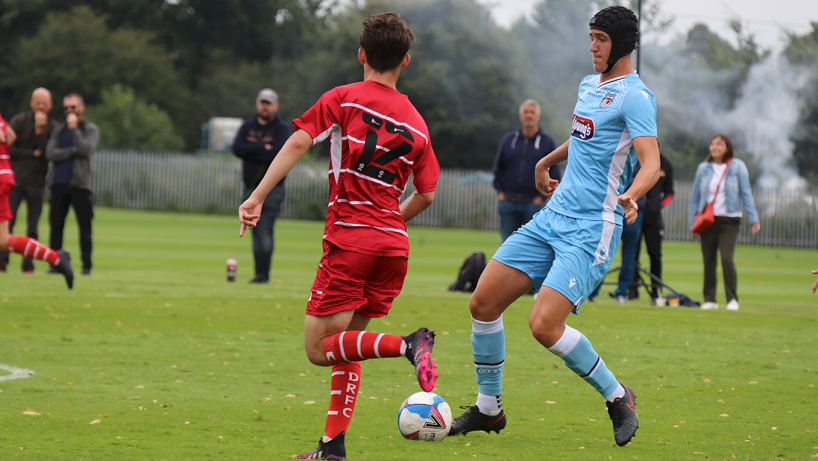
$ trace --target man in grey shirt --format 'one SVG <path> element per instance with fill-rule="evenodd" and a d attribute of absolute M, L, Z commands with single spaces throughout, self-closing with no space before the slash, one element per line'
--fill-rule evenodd
<path fill-rule="evenodd" d="M 90 275 L 92 266 L 91 256 L 92 250 L 92 231 L 91 222 L 93 218 L 91 158 L 99 138 L 99 130 L 96 125 L 84 119 L 85 106 L 83 99 L 79 94 L 71 93 L 64 97 L 63 104 L 66 115 L 66 122 L 58 125 L 51 134 L 46 151 L 46 157 L 51 164 L 46 180 L 51 189 L 50 211 L 49 218 L 51 228 L 50 245 L 54 250 L 62 249 L 64 225 L 70 206 L 73 206 L 79 227 L 83 275 Z"/>

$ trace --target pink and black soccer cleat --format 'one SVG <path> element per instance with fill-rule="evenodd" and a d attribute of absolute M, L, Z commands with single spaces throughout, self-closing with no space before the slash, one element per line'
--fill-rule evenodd
<path fill-rule="evenodd" d="M 423 391 L 430 392 L 434 389 L 436 379 L 440 376 L 434 371 L 437 367 L 432 358 L 432 351 L 435 341 L 435 331 L 430 331 L 427 327 L 422 327 L 415 332 L 403 338 L 407 346 L 405 354 L 407 358 L 415 367 L 418 381 Z"/>

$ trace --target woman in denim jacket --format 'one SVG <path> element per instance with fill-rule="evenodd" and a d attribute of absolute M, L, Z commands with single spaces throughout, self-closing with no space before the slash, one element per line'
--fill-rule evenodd
<path fill-rule="evenodd" d="M 716 298 L 717 279 L 716 275 L 717 253 L 721 255 L 722 267 L 728 310 L 738 310 L 737 275 L 733 257 L 739 233 L 743 208 L 746 212 L 751 223 L 751 230 L 755 235 L 760 229 L 759 217 L 753 200 L 747 167 L 740 159 L 733 158 L 733 145 L 730 138 L 723 134 L 716 134 L 710 139 L 709 154 L 705 161 L 699 165 L 696 173 L 689 205 L 688 225 L 691 230 L 697 214 L 703 210 L 705 206 L 713 200 L 717 186 L 721 183 L 714 205 L 715 223 L 701 235 L 693 233 L 694 238 L 701 237 L 701 244 L 704 267 L 704 282 L 703 286 L 704 302 L 701 309 L 718 309 Z M 724 181 L 720 180 L 724 174 Z"/>

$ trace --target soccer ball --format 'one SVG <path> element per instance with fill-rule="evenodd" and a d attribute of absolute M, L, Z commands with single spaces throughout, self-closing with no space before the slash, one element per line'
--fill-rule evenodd
<path fill-rule="evenodd" d="M 419 392 L 412 395 L 404 401 L 399 410 L 398 419 L 398 427 L 404 438 L 413 440 L 436 441 L 441 441 L 448 435 L 452 421 L 452 414 L 449 405 L 439 396 L 430 392 Z"/>

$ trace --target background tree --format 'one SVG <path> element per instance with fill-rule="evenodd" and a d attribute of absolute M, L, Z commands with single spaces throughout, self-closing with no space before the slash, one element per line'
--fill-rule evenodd
<path fill-rule="evenodd" d="M 149 32 L 125 28 L 111 31 L 105 23 L 106 17 L 94 14 L 88 6 L 79 6 L 67 12 L 49 14 L 35 35 L 20 39 L 8 60 L 9 65 L 3 67 L 1 85 L 6 90 L 19 96 L 17 109 L 24 110 L 30 91 L 39 86 L 49 87 L 55 98 L 55 105 L 60 109 L 62 96 L 70 92 L 77 92 L 83 95 L 88 106 L 101 102 L 101 90 L 119 83 L 132 88 L 147 101 L 156 104 L 175 118 L 179 134 L 183 136 L 199 136 L 195 129 L 189 129 L 190 119 L 187 110 L 191 95 L 178 76 L 173 64 L 174 54 L 168 52 L 154 42 L 155 36 Z"/>
<path fill-rule="evenodd" d="M 169 115 L 154 104 L 149 104 L 137 98 L 133 89 L 117 84 L 112 87 L 102 91 L 100 103 L 88 107 L 86 115 L 89 120 L 97 124 L 100 129 L 99 148 L 159 151 L 178 151 L 183 148 L 183 139 L 174 133 Z"/>

